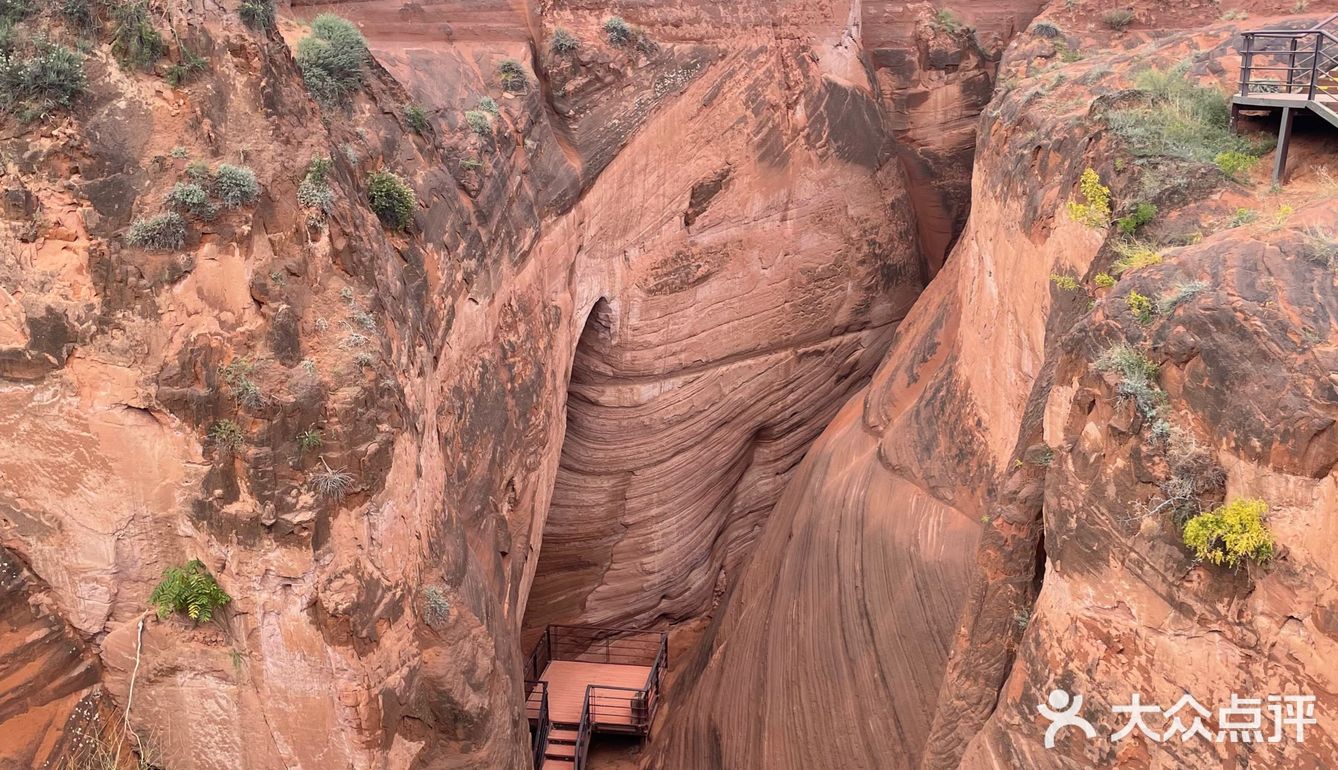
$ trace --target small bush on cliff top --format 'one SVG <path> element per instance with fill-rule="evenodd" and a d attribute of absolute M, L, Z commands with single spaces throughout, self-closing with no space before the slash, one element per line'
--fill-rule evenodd
<path fill-rule="evenodd" d="M 330 108 L 343 103 L 351 94 L 362 86 L 364 75 L 363 67 L 369 57 L 365 39 L 351 22 L 332 14 L 321 14 L 314 19 L 311 26 L 312 34 L 300 41 L 295 59 L 302 71 L 305 84 L 312 95 L 323 107 Z"/>
<path fill-rule="evenodd" d="M 244 433 L 238 424 L 234 421 L 225 419 L 215 423 L 209 430 L 209 438 L 221 451 L 234 452 L 241 447 L 244 442 Z"/>
<path fill-rule="evenodd" d="M 552 51 L 556 54 L 561 55 L 566 55 L 575 52 L 579 46 L 578 40 L 568 31 L 562 28 L 556 28 L 553 34 L 550 46 Z"/>
<path fill-rule="evenodd" d="M 1125 8 L 1108 10 L 1101 17 L 1104 24 L 1111 29 L 1118 31 L 1123 31 L 1134 21 L 1135 15 L 1132 9 Z"/>
<path fill-rule="evenodd" d="M 143 0 L 123 4 L 111 10 L 114 24 L 112 47 L 113 54 L 125 64 L 147 70 L 166 52 L 167 48 L 161 36 L 153 26 L 148 5 Z"/>
<path fill-rule="evenodd" d="M 1140 352 L 1128 345 L 1120 344 L 1111 348 L 1096 361 L 1097 370 L 1116 373 L 1120 379 L 1117 385 L 1117 394 L 1122 398 L 1131 399 L 1145 417 L 1152 418 L 1158 414 L 1167 396 L 1157 383 L 1160 368 Z"/>
<path fill-rule="evenodd" d="M 951 35 L 957 34 L 964 26 L 960 19 L 949 9 L 943 8 L 937 10 L 934 15 L 933 23 L 935 27 Z"/>
<path fill-rule="evenodd" d="M 1140 324 L 1146 324 L 1151 322 L 1155 313 L 1155 309 L 1152 300 L 1148 297 L 1136 291 L 1131 290 L 1126 297 L 1126 302 L 1131 312 Z"/>
<path fill-rule="evenodd" d="M 1132 235 L 1139 229 L 1153 220 L 1158 212 L 1156 205 L 1147 201 L 1143 201 L 1136 204 L 1135 208 L 1128 215 L 1116 219 L 1117 226 L 1121 233 L 1128 235 Z"/>
<path fill-rule="evenodd" d="M 1080 285 L 1077 279 L 1073 276 L 1061 274 L 1050 274 L 1049 279 L 1058 289 L 1066 291 L 1074 291 L 1079 289 Z"/>
<path fill-rule="evenodd" d="M 175 612 L 182 612 L 198 623 L 210 620 L 215 610 L 229 603 L 232 599 L 221 588 L 199 560 L 191 560 L 182 566 L 170 568 L 164 572 L 164 578 L 151 594 L 150 602 L 155 608 L 159 619 L 164 619 Z"/>
<path fill-rule="evenodd" d="M 1233 150 L 1257 157 L 1272 149 L 1268 141 L 1259 142 L 1235 135 L 1229 129 L 1229 101 L 1218 88 L 1201 86 L 1188 79 L 1186 65 L 1182 64 L 1168 71 L 1149 69 L 1138 74 L 1135 81 L 1139 102 L 1136 106 L 1114 110 L 1108 114 L 1107 120 L 1113 131 L 1124 140 L 1136 157 L 1164 157 L 1211 164 L 1219 153 Z"/>
<path fill-rule="evenodd" d="M 246 25 L 255 29 L 267 29 L 273 26 L 275 21 L 275 9 L 273 0 L 244 0 L 239 7 L 239 15 Z"/>
<path fill-rule="evenodd" d="M 249 167 L 220 164 L 213 176 L 213 188 L 220 201 L 227 207 L 237 207 L 255 202 L 259 195 L 259 187 L 255 174 Z"/>
<path fill-rule="evenodd" d="M 517 93 L 525 91 L 528 83 L 524 68 L 516 59 L 506 59 L 498 66 L 499 80 L 504 90 L 508 92 Z"/>
<path fill-rule="evenodd" d="M 602 26 L 608 41 L 612 44 L 618 46 L 624 45 L 631 39 L 632 31 L 630 25 L 619 16 L 610 16 L 604 21 Z"/>
<path fill-rule="evenodd" d="M 11 111 L 26 113 L 30 118 L 43 116 L 59 108 L 68 107 L 77 95 L 85 90 L 87 82 L 83 67 L 83 57 L 68 48 L 42 40 L 22 50 L 16 48 L 0 53 L 0 113 Z"/>
<path fill-rule="evenodd" d="M 1238 568 L 1246 559 L 1261 564 L 1271 560 L 1275 549 L 1275 539 L 1263 519 L 1269 507 L 1262 499 L 1236 499 L 1209 512 L 1193 517 L 1186 523 L 1183 533 L 1183 541 L 1195 554 L 1196 559 L 1216 565 Z"/>
<path fill-rule="evenodd" d="M 466 121 L 472 131 L 476 134 L 483 137 L 487 137 L 491 136 L 493 132 L 491 120 L 488 113 L 482 110 L 470 110 L 465 113 Z"/>
<path fill-rule="evenodd" d="M 178 182 L 169 193 L 165 202 L 169 207 L 206 220 L 214 217 L 217 213 L 217 209 L 209 200 L 207 192 L 199 185 L 192 182 Z"/>
<path fill-rule="evenodd" d="M 1161 263 L 1162 259 L 1160 253 L 1144 242 L 1133 240 L 1114 243 L 1113 247 L 1120 256 L 1112 265 L 1111 271 L 1116 275 Z"/>
<path fill-rule="evenodd" d="M 415 133 L 422 135 L 429 129 L 429 121 L 423 109 L 417 105 L 408 105 L 404 111 L 404 115 L 406 122 Z"/>
<path fill-rule="evenodd" d="M 1098 173 L 1093 168 L 1087 168 L 1083 173 L 1080 180 L 1080 191 L 1085 203 L 1069 200 L 1067 207 L 1070 218 L 1093 228 L 1103 228 L 1109 225 L 1111 213 L 1110 200 L 1110 189 L 1101 183 Z"/>
<path fill-rule="evenodd" d="M 1113 287 L 1116 283 L 1116 279 L 1109 274 L 1104 272 L 1099 272 L 1094 276 L 1093 283 L 1099 288 L 1108 288 Z"/>
<path fill-rule="evenodd" d="M 384 171 L 372 172 L 368 179 L 367 193 L 370 206 L 384 224 L 395 229 L 405 229 L 412 221 L 417 202 L 415 193 L 402 178 L 392 173 Z"/>
<path fill-rule="evenodd" d="M 126 242 L 130 245 L 149 249 L 170 250 L 181 248 L 185 244 L 186 230 L 185 220 L 177 212 L 166 212 L 152 217 L 136 219 L 131 225 L 125 237 Z"/>

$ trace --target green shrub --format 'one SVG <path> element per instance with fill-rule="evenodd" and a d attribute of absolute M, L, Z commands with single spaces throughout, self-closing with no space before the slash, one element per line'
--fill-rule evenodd
<path fill-rule="evenodd" d="M 1112 265 L 1111 271 L 1116 275 L 1161 263 L 1162 259 L 1160 253 L 1144 242 L 1133 240 L 1114 243 L 1113 247 L 1120 256 Z"/>
<path fill-rule="evenodd" d="M 484 96 L 478 101 L 477 109 L 485 111 L 493 115 L 498 115 L 500 111 L 498 103 L 490 96 Z"/>
<path fill-rule="evenodd" d="M 1194 553 L 1196 559 L 1216 565 L 1238 568 L 1246 559 L 1262 565 L 1274 556 L 1275 539 L 1263 519 L 1269 508 L 1264 500 L 1243 498 L 1231 501 L 1211 511 L 1191 518 L 1184 526 L 1183 541 Z"/>
<path fill-rule="evenodd" d="M 164 578 L 153 591 L 149 601 L 155 607 L 158 618 L 163 619 L 176 612 L 184 613 L 197 623 L 208 622 L 215 611 L 232 600 L 221 588 L 199 560 L 192 560 L 180 567 L 172 567 L 164 572 Z"/>
<path fill-rule="evenodd" d="M 296 60 L 303 74 L 304 81 L 309 91 L 322 106 L 330 108 L 345 102 L 351 94 L 362 87 L 364 76 L 364 66 L 369 56 L 365 40 L 353 23 L 329 13 L 317 16 L 311 24 L 312 33 L 298 43 Z"/>
<path fill-rule="evenodd" d="M 254 370 L 254 365 L 249 358 L 237 358 L 222 368 L 220 372 L 238 404 L 246 408 L 257 409 L 264 405 L 264 396 L 261 390 L 251 377 Z"/>
<path fill-rule="evenodd" d="M 153 26 L 148 6 L 143 0 L 130 1 L 114 8 L 111 13 L 113 24 L 112 51 L 124 64 L 148 70 L 166 51 L 166 46 L 161 36 Z"/>
<path fill-rule="evenodd" d="M 0 0 L 0 23 L 7 22 L 12 24 L 22 20 L 32 13 L 34 9 L 34 5 L 32 0 Z"/>
<path fill-rule="evenodd" d="M 1116 283 L 1116 279 L 1107 273 L 1103 272 L 1100 272 L 1095 275 L 1093 280 L 1095 285 L 1099 288 L 1108 288 L 1113 287 Z"/>
<path fill-rule="evenodd" d="M 513 59 L 506 59 L 498 66 L 499 80 L 504 90 L 513 93 L 525 92 L 528 84 L 528 80 L 523 67 L 519 62 Z"/>
<path fill-rule="evenodd" d="M 1257 157 L 1235 150 L 1228 150 L 1219 153 L 1215 156 L 1214 163 L 1224 175 L 1233 180 L 1237 180 L 1242 174 L 1250 169 L 1257 162 Z"/>
<path fill-rule="evenodd" d="M 69 25 L 79 32 L 84 33 L 90 33 L 96 31 L 97 25 L 97 17 L 89 0 L 62 0 L 60 8 L 61 14 Z"/>
<path fill-rule="evenodd" d="M 86 88 L 87 82 L 83 67 L 83 57 L 71 50 L 56 44 L 41 41 L 22 52 L 17 50 L 0 54 L 0 95 L 5 103 L 0 106 L 0 112 L 10 111 L 23 112 L 33 117 L 46 115 L 58 108 L 68 107 Z"/>
<path fill-rule="evenodd" d="M 1101 17 L 1103 23 L 1108 27 L 1117 31 L 1123 31 L 1135 20 L 1135 15 L 1132 9 L 1125 8 L 1108 10 Z"/>
<path fill-rule="evenodd" d="M 631 39 L 632 33 L 632 29 L 625 20 L 618 16 L 609 16 L 603 23 L 602 27 L 609 43 L 618 46 L 624 45 Z"/>
<path fill-rule="evenodd" d="M 135 219 L 124 238 L 129 245 L 156 250 L 172 250 L 181 248 L 185 244 L 186 230 L 185 220 L 177 212 L 165 212 L 152 217 Z"/>
<path fill-rule="evenodd" d="M 954 35 L 963 29 L 964 25 L 950 9 L 945 8 L 935 11 L 933 24 L 939 29 L 949 34 Z"/>
<path fill-rule="evenodd" d="M 259 187 L 255 174 L 249 167 L 220 164 L 213 176 L 213 190 L 224 206 L 233 208 L 252 203 L 259 197 Z"/>
<path fill-rule="evenodd" d="M 1243 226 L 1252 222 L 1258 218 L 1258 212 L 1242 207 L 1236 209 L 1232 216 L 1228 221 L 1228 227 L 1233 228 Z"/>
<path fill-rule="evenodd" d="M 560 55 L 567 55 L 576 51 L 579 46 L 578 40 L 569 32 L 565 29 L 561 28 L 556 28 L 551 39 L 550 47 L 553 53 Z"/>
<path fill-rule="evenodd" d="M 299 205 L 319 210 L 323 216 L 332 210 L 334 197 L 333 193 L 327 182 L 327 177 L 332 165 L 331 159 L 324 157 L 316 157 L 310 161 L 303 179 L 299 185 L 297 194 Z"/>
<path fill-rule="evenodd" d="M 1112 347 L 1098 359 L 1095 365 L 1098 370 L 1116 373 L 1120 379 L 1117 385 L 1117 394 L 1122 398 L 1133 400 L 1141 414 L 1150 419 L 1158 415 L 1166 399 L 1166 393 L 1158 386 L 1159 367 L 1136 349 L 1126 344 L 1120 344 Z"/>
<path fill-rule="evenodd" d="M 241 447 L 244 441 L 244 433 L 238 424 L 231 420 L 224 419 L 217 422 L 210 428 L 209 437 L 213 443 L 223 451 L 234 452 Z"/>
<path fill-rule="evenodd" d="M 418 105 L 410 105 L 405 108 L 404 113 L 406 122 L 415 133 L 423 134 L 429 129 L 429 123 L 425 113 Z"/>
<path fill-rule="evenodd" d="M 1126 302 L 1131 312 L 1140 323 L 1145 324 L 1150 323 L 1155 313 L 1155 309 L 1152 300 L 1148 297 L 1136 291 L 1131 290 L 1126 298 Z"/>
<path fill-rule="evenodd" d="M 181 50 L 181 60 L 171 65 L 164 76 L 165 80 L 174 87 L 178 87 L 196 75 L 205 71 L 207 67 L 207 60 L 188 50 L 183 46 Z"/>
<path fill-rule="evenodd" d="M 1206 163 L 1212 162 L 1219 153 L 1233 150 L 1256 156 L 1266 153 L 1272 146 L 1266 142 L 1254 142 L 1229 131 L 1230 108 L 1227 97 L 1216 88 L 1201 86 L 1187 79 L 1187 66 L 1181 65 L 1168 71 L 1146 70 L 1138 74 L 1135 81 L 1138 97 L 1137 106 L 1115 110 L 1108 114 L 1107 120 L 1114 133 L 1122 138 L 1136 157 L 1163 157 Z"/>
<path fill-rule="evenodd" d="M 239 7 L 239 16 L 247 26 L 256 29 L 267 29 L 273 26 L 276 18 L 275 9 L 273 0 L 244 0 Z"/>
<path fill-rule="evenodd" d="M 1066 204 L 1070 218 L 1093 228 L 1103 228 L 1109 225 L 1111 213 L 1110 202 L 1110 189 L 1101 183 L 1098 173 L 1093 168 L 1087 168 L 1080 177 L 1080 190 L 1085 202 L 1081 203 L 1071 200 Z"/>
<path fill-rule="evenodd" d="M 1076 278 L 1068 275 L 1056 274 L 1051 274 L 1049 280 L 1058 288 L 1065 291 L 1074 291 L 1080 288 L 1080 285 Z"/>
<path fill-rule="evenodd" d="M 297 439 L 300 451 L 304 453 L 311 451 L 323 445 L 323 434 L 319 429 L 311 428 L 298 434 Z"/>
<path fill-rule="evenodd" d="M 216 215 L 217 209 L 209 200 L 207 192 L 199 185 L 192 182 L 178 182 L 169 193 L 165 201 L 166 205 L 172 208 L 203 219 L 210 219 Z"/>
<path fill-rule="evenodd" d="M 1157 313 L 1167 314 L 1184 301 L 1204 291 L 1208 286 L 1207 282 L 1199 280 L 1183 281 L 1176 284 L 1171 291 L 1159 298 L 1157 305 Z"/>
<path fill-rule="evenodd" d="M 488 113 L 482 110 L 470 110 L 465 113 L 465 118 L 467 123 L 472 131 L 479 136 L 488 137 L 492 136 L 493 132 L 492 123 Z"/>
<path fill-rule="evenodd" d="M 1041 20 L 1034 23 L 1031 28 L 1031 33 L 1042 38 L 1053 39 L 1062 36 L 1062 30 L 1052 22 Z"/>
<path fill-rule="evenodd" d="M 1156 205 L 1150 202 L 1144 201 L 1136 204 L 1134 210 L 1125 216 L 1116 220 L 1116 224 L 1121 233 L 1128 235 L 1132 235 L 1139 229 L 1153 220 L 1158 212 Z"/>
<path fill-rule="evenodd" d="M 417 205 L 417 199 L 414 192 L 405 181 L 395 174 L 384 171 L 377 171 L 368 176 L 367 193 L 370 206 L 384 224 L 395 229 L 405 229 L 413 220 L 413 215 Z"/>

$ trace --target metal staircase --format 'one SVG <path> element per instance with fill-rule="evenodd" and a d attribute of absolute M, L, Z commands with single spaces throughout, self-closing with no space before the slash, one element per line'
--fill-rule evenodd
<path fill-rule="evenodd" d="M 1302 29 L 1261 29 L 1243 33 L 1241 46 L 1242 64 L 1238 91 L 1232 98 L 1231 110 L 1232 126 L 1243 111 L 1281 110 L 1281 122 L 1273 176 L 1275 184 L 1282 182 L 1296 111 L 1309 110 L 1338 129 L 1338 14 L 1334 14 L 1310 27 Z"/>

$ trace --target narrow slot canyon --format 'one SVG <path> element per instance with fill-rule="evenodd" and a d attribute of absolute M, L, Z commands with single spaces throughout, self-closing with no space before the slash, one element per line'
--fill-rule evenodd
<path fill-rule="evenodd" d="M 1112 9 L 1090 0 L 595 2 L 590 0 L 190 4 L 184 0 L 0 4 L 0 236 L 0 682 L 0 770 L 1061 770 L 1074 767 L 1312 767 L 1338 756 L 1338 563 L 1331 554 L 1338 495 L 1338 68 L 1338 18 L 1291 0 L 1224 0 L 1207 8 L 1134 0 Z M 1169 707 L 1183 694 L 1219 708 L 1241 696 L 1315 706 L 1277 721 L 1279 741 L 1235 741 L 1221 717 L 1202 741 L 1177 740 Z M 1131 692 L 1158 704 L 1157 733 L 1116 739 Z M 1093 731 L 1046 724 L 1060 691 Z M 1249 78 L 1278 66 L 1305 84 Z"/>

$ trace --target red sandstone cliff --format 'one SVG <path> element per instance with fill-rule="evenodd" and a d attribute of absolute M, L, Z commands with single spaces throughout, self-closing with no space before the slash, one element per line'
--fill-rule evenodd
<path fill-rule="evenodd" d="M 0 230 L 0 613 L 0 767 L 61 766 L 85 734 L 107 744 L 124 715 L 166 768 L 521 768 L 529 765 L 519 679 L 524 632 L 557 620 L 658 626 L 716 616 L 697 656 L 678 658 L 670 713 L 651 746 L 654 768 L 1171 766 L 1182 754 L 1106 754 L 1075 742 L 1041 750 L 1034 706 L 1057 681 L 1105 704 L 1127 689 L 1305 687 L 1328 696 L 1332 564 L 1324 549 L 1334 493 L 1334 277 L 1315 258 L 1312 233 L 1334 229 L 1333 187 L 1310 175 L 1279 195 L 1207 178 L 1157 192 L 1164 241 L 1198 229 L 1205 237 L 1087 300 L 1050 284 L 1052 272 L 1090 278 L 1113 260 L 1109 239 L 1063 215 L 1082 169 L 1095 166 L 1123 201 L 1142 193 L 1100 117 L 1140 64 L 1195 58 L 1193 76 L 1217 81 L 1234 72 L 1227 25 L 1167 35 L 1214 22 L 1217 10 L 1143 8 L 1127 36 L 1101 30 L 1087 2 L 1047 10 L 1083 61 L 1026 29 L 1037 2 L 962 2 L 948 25 L 925 3 L 642 4 L 619 10 L 638 33 L 635 46 L 610 46 L 599 28 L 609 9 L 599 3 L 330 4 L 284 8 L 276 31 L 248 31 L 231 8 L 164 3 L 154 24 L 179 33 L 160 71 L 187 46 L 209 64 L 179 88 L 114 62 L 105 31 L 88 49 L 89 91 L 68 114 L 0 129 L 4 207 Z M 1164 522 L 1125 514 L 1154 493 L 1167 463 L 1091 361 L 1121 339 L 1153 350 L 1178 421 L 1224 471 L 1222 494 L 1268 497 L 1283 555 L 1270 570 L 1225 576 L 1192 562 Z M 149 252 L 124 242 L 131 220 L 154 212 L 192 160 L 254 167 L 260 199 L 191 226 L 183 248 Z M 349 107 L 322 115 L 305 90 L 290 51 L 322 9 L 357 21 L 375 57 Z M 210 625 L 146 616 L 146 601 L 164 568 L 198 556 L 235 600 Z M 405 175 L 420 200 L 407 233 L 387 230 L 366 207 L 366 179 L 379 168 Z M 1130 318 L 1125 299 L 1194 278 L 1211 286 L 1147 327 Z M 296 200 L 306 166 L 328 156 L 333 200 L 324 216 Z M 1304 766 L 1332 753 L 1329 716 L 1312 743 L 1263 760 Z M 327 466 L 350 475 L 343 498 L 321 497 L 311 479 Z M 243 360 L 260 398 L 240 399 L 226 372 Z M 488 95 L 501 105 L 480 133 L 465 118 Z M 73 34 L 49 8 L 20 28 Z M 1246 229 L 1219 225 L 1245 205 L 1269 214 Z M 524 87 L 503 89 L 498 66 L 521 62 Z M 210 435 L 221 420 L 242 432 L 231 452 Z M 558 26 L 580 41 L 570 56 L 549 49 Z M 305 452 L 297 436 L 315 428 L 322 445 Z M 411 103 L 428 117 L 419 131 L 405 117 Z"/>

